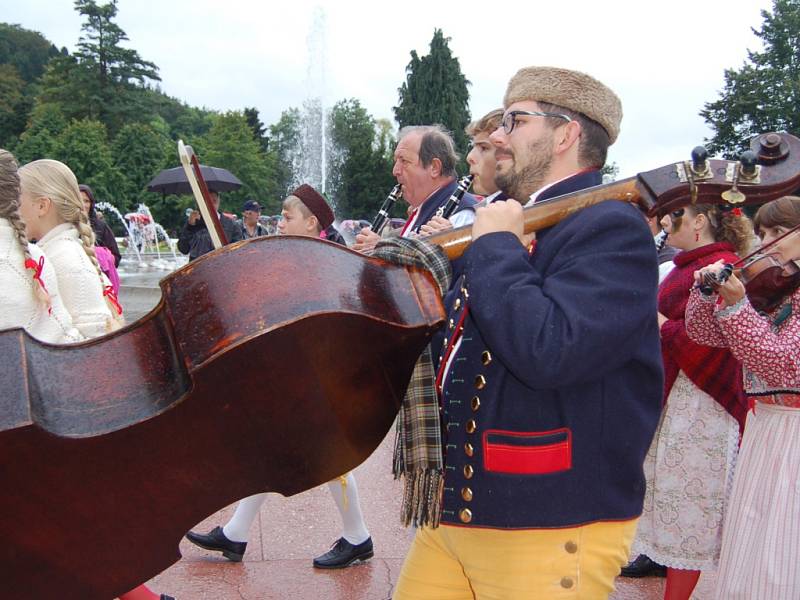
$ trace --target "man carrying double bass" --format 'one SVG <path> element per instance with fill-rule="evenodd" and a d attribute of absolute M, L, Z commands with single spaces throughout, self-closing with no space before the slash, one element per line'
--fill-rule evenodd
<path fill-rule="evenodd" d="M 510 81 L 505 97 L 502 125 L 490 137 L 497 151 L 496 183 L 511 198 L 477 209 L 472 243 L 461 259 L 462 268 L 446 296 L 447 326 L 432 341 L 439 406 L 415 407 L 420 417 L 405 425 L 405 439 L 424 440 L 404 453 L 404 514 L 420 526 L 405 561 L 394 600 L 453 598 L 607 598 L 628 555 L 646 490 L 642 464 L 660 414 L 663 378 L 656 313 L 658 265 L 652 238 L 641 215 L 628 203 L 606 201 L 578 212 L 531 238 L 523 234 L 522 206 L 599 184 L 608 147 L 618 135 L 622 112 L 618 98 L 609 88 L 586 74 L 546 66 L 521 69 Z M 436 467 L 437 451 L 444 463 Z"/>

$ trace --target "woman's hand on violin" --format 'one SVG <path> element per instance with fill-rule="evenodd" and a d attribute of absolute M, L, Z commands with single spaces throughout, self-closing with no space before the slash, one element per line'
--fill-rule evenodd
<path fill-rule="evenodd" d="M 486 234 L 504 231 L 508 231 L 516 235 L 522 244 L 526 244 L 523 227 L 522 205 L 515 200 L 510 199 L 506 201 L 496 201 L 486 206 L 477 209 L 475 220 L 472 227 L 472 238 L 475 240 Z"/>
<path fill-rule="evenodd" d="M 722 298 L 724 306 L 732 306 L 744 298 L 746 294 L 745 286 L 742 283 L 734 274 L 731 274 L 729 278 L 721 285 L 719 287 L 717 291 L 720 297 Z"/>
<path fill-rule="evenodd" d="M 704 283 L 705 274 L 713 275 L 715 279 L 718 278 L 719 274 L 725 266 L 725 261 L 721 259 L 716 262 L 706 266 L 694 272 L 694 280 L 696 285 L 700 285 Z"/>

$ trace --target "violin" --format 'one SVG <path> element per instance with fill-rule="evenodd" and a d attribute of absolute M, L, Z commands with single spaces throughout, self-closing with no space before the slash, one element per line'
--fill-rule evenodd
<path fill-rule="evenodd" d="M 794 260 L 781 261 L 777 254 L 766 252 L 779 242 L 790 235 L 800 232 L 800 224 L 751 254 L 732 264 L 726 264 L 716 276 L 708 272 L 704 273 L 703 282 L 699 287 L 704 294 L 708 295 L 715 291 L 734 274 L 744 285 L 749 302 L 759 312 L 768 313 L 777 308 L 786 297 L 794 293 L 800 286 L 800 268 Z"/>
<path fill-rule="evenodd" d="M 292 236 L 267 236 L 225 245 L 193 261 L 161 280 L 162 301 L 147 316 L 108 335 L 66 347 L 39 343 L 19 328 L 0 332 L 0 482 L 0 531 L 4 594 L 10 598 L 109 599 L 150 579 L 180 559 L 178 545 L 185 532 L 212 513 L 241 498 L 267 491 L 292 496 L 326 482 L 366 461 L 392 426 L 417 358 L 446 318 L 438 287 L 427 271 L 394 265 L 323 240 Z M 800 140 L 788 134 L 767 134 L 760 143 L 775 149 L 756 165 L 754 177 L 742 161 L 708 161 L 708 165 L 676 163 L 620 181 L 545 201 L 524 210 L 526 231 L 553 225 L 578 210 L 605 200 L 632 201 L 649 210 L 697 201 L 715 201 L 734 188 L 750 202 L 769 201 L 800 187 Z M 471 226 L 429 236 L 454 258 L 469 245 Z"/>

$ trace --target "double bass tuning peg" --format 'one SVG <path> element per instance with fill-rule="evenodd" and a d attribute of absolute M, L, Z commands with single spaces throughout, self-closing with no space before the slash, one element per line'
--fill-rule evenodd
<path fill-rule="evenodd" d="M 696 146 L 691 153 L 691 169 L 695 177 L 706 177 L 710 169 L 708 161 L 708 150 L 703 146 Z"/>
<path fill-rule="evenodd" d="M 744 181 L 750 181 L 754 179 L 758 176 L 757 159 L 757 155 L 751 150 L 747 150 L 742 153 L 739 160 L 740 162 L 740 179 Z"/>

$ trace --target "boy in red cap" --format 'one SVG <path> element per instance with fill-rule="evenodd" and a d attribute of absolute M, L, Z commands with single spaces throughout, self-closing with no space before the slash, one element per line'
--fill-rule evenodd
<path fill-rule="evenodd" d="M 327 484 L 339 511 L 343 526 L 342 536 L 334 543 L 329 551 L 313 560 L 314 567 L 328 569 L 343 568 L 373 557 L 373 544 L 362 515 L 355 476 L 350 472 Z M 281 235 L 299 235 L 327 239 L 344 245 L 344 240 L 333 226 L 334 212 L 323 197 L 311 186 L 304 183 L 292 192 L 283 202 L 282 218 L 277 228 Z M 225 557 L 235 562 L 241 561 L 247 545 L 248 532 L 266 497 L 265 492 L 251 496 L 240 501 L 232 518 L 224 527 L 215 527 L 209 534 L 187 533 L 187 539 L 202 548 L 222 552 Z"/>

